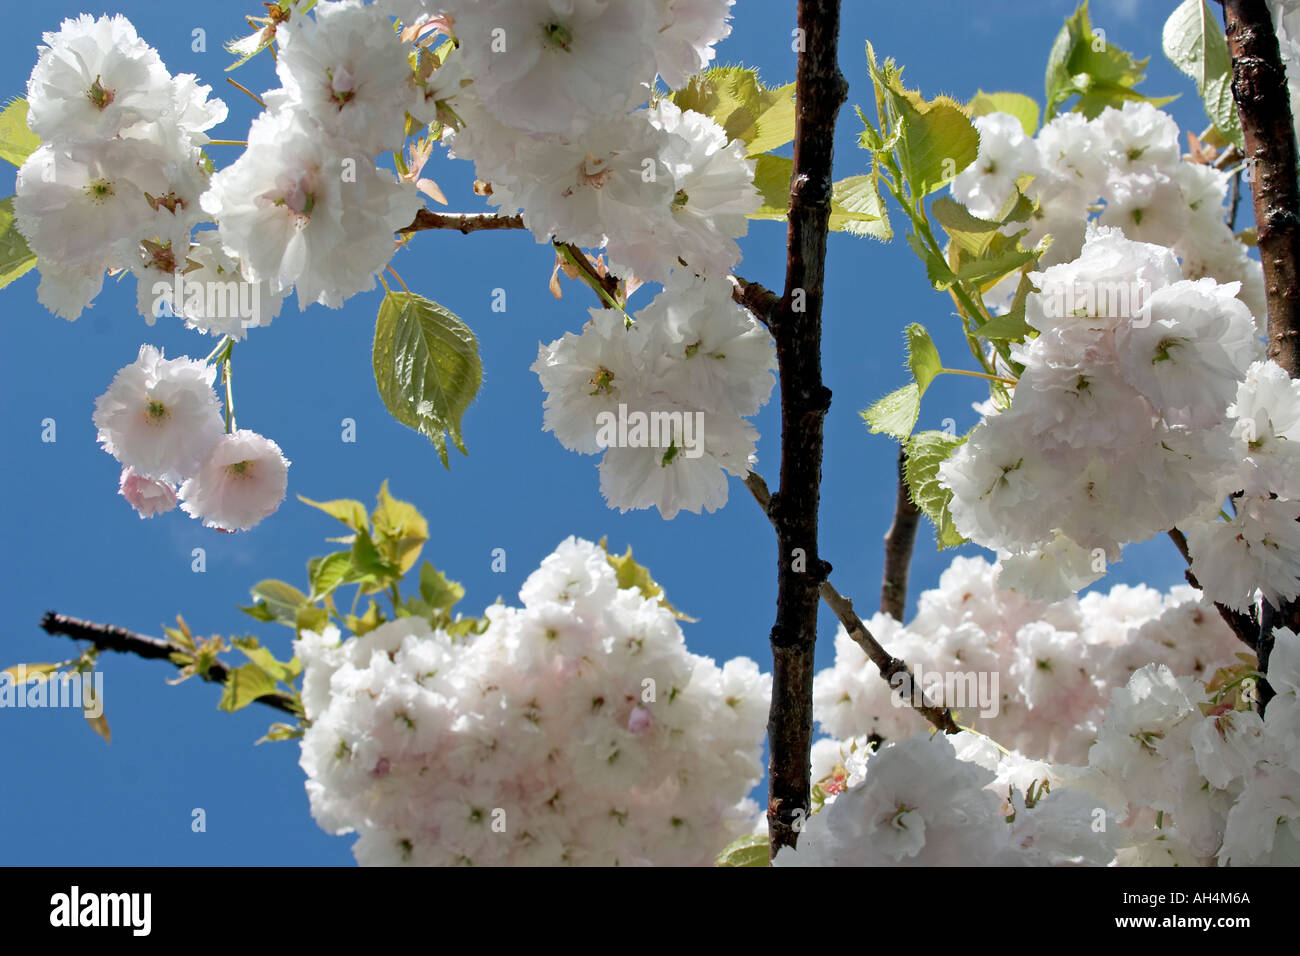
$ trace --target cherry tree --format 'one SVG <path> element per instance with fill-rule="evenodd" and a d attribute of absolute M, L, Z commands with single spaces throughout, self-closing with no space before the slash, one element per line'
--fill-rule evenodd
<path fill-rule="evenodd" d="M 725 506 L 738 478 L 772 526 L 777 554 L 769 674 L 747 657 L 719 663 L 687 651 L 682 615 L 634 557 L 570 536 L 528 578 L 513 604 L 462 614 L 463 588 L 421 557 L 429 522 L 384 484 L 372 509 L 359 500 L 303 501 L 345 526 L 344 547 L 309 562 L 306 590 L 279 580 L 257 584 L 251 617 L 294 629 L 293 656 L 282 661 L 255 639 L 198 638 L 181 618 L 163 640 L 51 613 L 43 629 L 88 643 L 68 662 L 9 668 L 4 693 L 95 670 L 101 651 L 131 652 L 223 686 L 222 709 L 259 704 L 282 712 L 266 739 L 297 741 L 314 819 L 329 833 L 355 833 L 358 863 L 869 865 L 1255 864 L 1300 861 L 1300 277 L 1295 107 L 1300 105 L 1300 4 L 1286 0 L 1181 2 L 1162 27 L 1161 49 L 1197 89 L 1209 125 L 1185 136 L 1141 85 L 1146 65 L 1093 27 L 1086 1 L 1066 21 L 1048 55 L 1044 100 L 1002 91 L 961 102 L 908 87 L 898 64 L 869 46 L 855 175 L 834 178 L 833 134 L 850 90 L 838 64 L 839 0 L 797 0 L 794 82 L 767 87 L 753 70 L 716 63 L 715 46 L 730 33 L 733 0 L 279 0 L 228 48 L 238 62 L 273 55 L 279 87 L 252 96 L 262 109 L 241 141 L 209 138 L 228 110 L 195 75 L 174 75 L 125 17 L 80 15 L 46 34 L 25 93 L 0 115 L 0 155 L 18 167 L 0 268 L 6 282 L 36 267 L 39 302 L 53 315 L 76 320 L 112 275 L 135 283 L 143 322 L 179 322 L 209 339 L 204 357 L 166 356 L 150 342 L 109 381 L 92 414 L 101 447 L 121 465 L 119 494 L 145 519 L 179 507 L 215 532 L 237 533 L 274 519 L 294 480 L 279 444 L 236 423 L 233 363 L 288 306 L 333 308 L 382 284 L 371 366 L 392 417 L 430 439 L 445 466 L 483 376 L 473 331 L 448 309 L 407 287 L 390 260 L 427 230 L 526 230 L 555 257 L 551 292 L 580 281 L 595 298 L 583 325 L 540 347 L 532 368 L 546 393 L 540 424 L 568 451 L 599 457 L 600 492 L 611 509 L 706 513 Z M 824 422 L 832 401 L 821 375 L 823 286 L 829 232 L 893 242 L 895 222 L 952 309 L 970 356 L 943 356 L 923 323 L 903 328 L 910 381 L 860 412 L 899 470 L 878 610 L 865 621 L 835 585 L 818 537 Z M 1129 544 L 1165 536 L 1187 561 L 1187 586 L 1093 589 Z M 927 388 L 941 374 L 977 378 L 988 391 L 975 428 L 916 431 Z M 922 514 L 942 549 L 973 541 L 993 557 L 957 557 L 905 623 L 910 558 Z M 759 219 L 786 222 L 785 276 L 745 276 L 738 239 Z M 469 163 L 495 213 L 455 213 L 430 173 L 434 154 Z M 756 470 L 754 417 L 777 389 L 782 430 L 775 491 Z M 838 620 L 834 666 L 815 673 L 814 648 L 821 604 Z M 770 752 L 766 808 L 752 802 L 765 739 Z M 1240 196 L 1250 190 L 1255 226 L 1238 228 Z M 241 145 L 237 159 L 217 167 L 209 148 Z"/>

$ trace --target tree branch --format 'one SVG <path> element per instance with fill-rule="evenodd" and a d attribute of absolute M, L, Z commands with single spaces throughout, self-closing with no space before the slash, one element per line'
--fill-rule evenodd
<path fill-rule="evenodd" d="M 525 229 L 521 215 L 506 216 L 487 213 L 437 213 L 426 208 L 420 208 L 411 225 L 398 230 L 399 234 L 407 234 L 425 230 L 440 229 L 459 230 L 463 235 L 475 231 L 503 229 Z"/>
<path fill-rule="evenodd" d="M 1258 651 L 1258 642 L 1259 624 L 1253 615 L 1235 610 L 1215 601 L 1214 606 L 1224 621 L 1238 638 L 1254 651 Z M 1172 528 L 1167 533 L 1189 566 L 1192 560 L 1184 533 L 1179 528 Z M 1190 586 L 1203 591 L 1198 580 L 1189 568 L 1183 574 Z"/>
<path fill-rule="evenodd" d="M 1233 64 L 1232 91 L 1241 121 L 1251 185 L 1258 244 L 1267 299 L 1267 354 L 1294 379 L 1300 376 L 1300 184 L 1297 180 L 1297 149 L 1287 79 L 1268 5 L 1264 0 L 1223 0 L 1226 37 Z M 1260 671 L 1267 671 L 1275 627 L 1300 628 L 1300 604 L 1291 600 L 1275 610 L 1265 602 L 1256 650 Z M 1263 680 L 1260 690 L 1260 713 L 1264 710 L 1273 690 Z"/>
<path fill-rule="evenodd" d="M 1233 63 L 1232 90 L 1242 125 L 1253 198 L 1253 206 L 1267 298 L 1269 355 L 1294 378 L 1300 370 L 1300 185 L 1297 181 L 1297 155 L 1287 78 L 1266 0 L 1224 0 L 1225 32 Z"/>
<path fill-rule="evenodd" d="M 838 112 L 847 97 L 847 85 L 837 63 L 840 0 L 798 0 L 799 49 L 796 76 L 796 122 L 788 220 L 785 288 L 770 325 L 775 339 L 781 391 L 781 446 L 780 487 L 767 509 L 777 535 L 777 609 L 770 637 L 773 659 L 773 688 L 768 725 L 770 752 L 768 818 L 770 855 L 783 846 L 793 847 L 811 808 L 810 755 L 813 731 L 812 698 L 819 587 L 831 570 L 818 554 L 818 516 L 823 448 L 823 421 L 832 397 L 822 382 L 820 356 L 824 269 L 832 188 L 833 135 Z"/>
<path fill-rule="evenodd" d="M 900 444 L 898 456 L 898 476 L 895 508 L 892 523 L 884 537 L 885 549 L 885 559 L 881 590 L 880 609 L 902 623 L 905 613 L 910 563 L 914 545 L 919 517 L 919 510 L 910 498 L 905 477 L 906 455 L 905 445 Z"/>
<path fill-rule="evenodd" d="M 773 321 L 781 303 L 781 298 L 757 282 L 752 282 L 735 275 L 731 276 L 733 283 L 733 300 L 747 309 L 770 331 L 773 326 Z"/>
<path fill-rule="evenodd" d="M 895 674 L 903 673 L 907 674 L 906 700 L 937 729 L 950 734 L 958 733 L 961 729 L 947 708 L 936 706 L 923 696 L 918 704 L 910 689 L 915 686 L 913 675 L 905 661 L 892 657 L 874 637 L 856 613 L 851 600 L 841 595 L 828 579 L 819 584 L 819 596 L 835 614 L 850 636 L 862 649 L 876 666 L 882 677 L 893 686 Z M 752 472 L 745 479 L 745 483 L 760 506 L 769 517 L 771 496 L 765 481 L 759 474 Z"/>
<path fill-rule="evenodd" d="M 75 640 L 89 640 L 98 650 L 129 654 L 145 659 L 166 660 L 178 669 L 182 666 L 171 660 L 171 655 L 177 653 L 191 653 L 188 649 L 172 642 L 138 634 L 116 626 L 85 621 L 50 611 L 43 616 L 39 626 L 49 635 L 65 635 Z M 256 702 L 298 717 L 293 708 L 293 698 L 280 691 L 257 698 Z M 231 672 L 221 661 L 214 661 L 204 676 L 205 680 L 223 684 Z"/>

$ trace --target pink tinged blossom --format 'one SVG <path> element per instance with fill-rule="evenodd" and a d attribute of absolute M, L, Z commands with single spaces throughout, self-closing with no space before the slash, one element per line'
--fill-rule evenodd
<path fill-rule="evenodd" d="M 637 704 L 630 713 L 627 726 L 628 731 L 635 734 L 640 734 L 648 730 L 653 725 L 653 718 L 649 710 Z"/>
<path fill-rule="evenodd" d="M 223 436 L 195 474 L 184 482 L 180 490 L 183 510 L 204 522 L 205 526 L 227 531 L 247 530 L 277 510 L 286 493 L 288 463 L 277 444 L 252 431 L 242 429 L 232 434 Z"/>
<path fill-rule="evenodd" d="M 119 492 L 136 510 L 142 519 L 169 511 L 176 507 L 178 501 L 175 488 L 172 484 L 142 476 L 130 467 L 125 467 L 121 474 Z"/>

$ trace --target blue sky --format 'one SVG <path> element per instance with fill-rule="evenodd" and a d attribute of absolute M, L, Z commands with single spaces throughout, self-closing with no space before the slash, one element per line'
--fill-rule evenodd
<path fill-rule="evenodd" d="M 35 271 L 0 292 L 9 343 L 0 354 L 0 442 L 10 463 L 1 474 L 6 542 L 0 561 L 8 624 L 0 641 L 0 666 L 71 657 L 73 642 L 47 637 L 36 625 L 49 609 L 155 635 L 180 612 L 199 635 L 253 633 L 285 657 L 292 632 L 242 615 L 250 584 L 271 576 L 302 585 L 309 556 L 325 553 L 340 526 L 294 498 L 353 497 L 372 502 L 382 480 L 427 515 L 434 531 L 423 555 L 468 590 L 461 610 L 474 613 L 500 596 L 513 603 L 524 577 L 569 533 L 633 548 L 678 607 L 701 619 L 684 627 L 690 649 L 720 659 L 746 654 L 769 670 L 767 639 L 774 610 L 775 545 L 771 529 L 739 481 L 732 479 L 730 504 L 717 514 L 662 520 L 656 511 L 619 515 L 600 499 L 595 459 L 567 453 L 541 426 L 543 392 L 531 371 L 538 344 L 579 328 L 593 299 L 576 283 L 556 302 L 547 290 L 553 256 L 526 233 L 424 233 L 393 261 L 409 286 L 461 315 L 479 337 L 486 381 L 463 423 L 469 458 L 453 451 L 448 472 L 427 440 L 390 420 L 374 386 L 369 355 L 381 290 L 356 296 L 340 310 L 287 304 L 279 318 L 235 349 L 238 422 L 278 441 L 291 463 L 289 497 L 278 513 L 247 534 L 219 535 L 179 512 L 142 522 L 116 492 L 119 467 L 95 442 L 92 403 L 144 342 L 201 359 L 216 343 L 165 318 L 149 329 L 134 309 L 134 284 L 108 282 L 92 308 L 73 324 L 49 315 L 35 300 Z M 0 710 L 0 817 L 7 823 L 0 864 L 349 865 L 351 837 L 327 836 L 311 819 L 295 744 L 252 745 L 277 715 L 256 705 L 234 715 L 218 712 L 216 685 L 167 686 L 168 666 L 111 654 L 100 659 L 113 742 L 107 747 L 74 710 Z M 857 411 L 905 381 L 901 328 L 913 320 L 927 325 L 950 362 L 965 353 L 947 298 L 931 290 L 907 245 L 833 235 L 828 259 L 823 374 L 835 397 L 826 424 L 821 546 L 838 587 L 867 612 L 878 602 L 882 537 L 892 514 L 896 446 L 887 437 L 868 435 Z M 840 61 L 851 88 L 836 140 L 836 178 L 867 171 L 851 104 L 870 104 L 863 40 L 905 65 L 908 84 L 966 101 L 979 89 L 1021 91 L 1041 100 L 1046 52 L 1074 2 L 845 0 Z M 195 5 L 129 0 L 104 9 L 60 1 L 10 6 L 0 38 L 0 96 L 22 95 L 41 34 L 80 12 L 123 12 L 175 73 L 195 72 L 231 105 L 231 117 L 213 135 L 242 140 L 257 106 L 225 82 L 223 40 L 236 35 L 255 4 Z M 1160 29 L 1170 5 L 1149 0 L 1094 0 L 1093 19 L 1116 44 L 1152 59 L 1145 92 L 1184 95 L 1168 108 L 1185 130 L 1206 125 L 1193 88 L 1159 54 Z M 756 66 L 770 84 L 794 79 L 792 0 L 738 0 L 734 34 L 719 47 L 719 62 Z M 1160 540 L 1130 548 L 1105 583 L 1178 584 L 1183 571 L 1170 543 Z M 758 222 L 743 241 L 742 275 L 778 289 L 783 285 L 785 224 Z M 936 428 L 948 416 L 964 431 L 977 420 L 970 403 L 985 397 L 976 381 L 946 376 L 928 390 L 919 428 Z M 439 182 L 453 211 L 485 208 L 471 192 L 472 168 L 437 155 L 425 172 Z M 908 610 L 948 563 L 926 525 L 918 538 Z M 758 418 L 760 472 L 776 485 L 779 426 L 775 393 Z M 263 55 L 234 75 L 258 92 L 275 85 L 271 60 Z M 834 620 L 823 608 L 818 666 L 831 664 Z M 356 420 L 357 442 L 341 442 L 343 418 Z M 42 419 L 56 421 L 57 442 L 41 442 Z M 237 147 L 213 146 L 219 166 L 234 160 Z M 490 570 L 494 548 L 507 550 L 506 572 Z M 190 831 L 195 807 L 206 811 L 206 833 Z M 12 169 L 0 169 L 0 196 L 12 193 Z M 206 572 L 190 570 L 196 547 L 206 549 Z M 506 312 L 490 309 L 496 288 L 506 289 Z M 206 53 L 192 50 L 195 29 L 206 31 Z"/>

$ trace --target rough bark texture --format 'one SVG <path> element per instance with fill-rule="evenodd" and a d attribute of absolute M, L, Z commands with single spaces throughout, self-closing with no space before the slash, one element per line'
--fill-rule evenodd
<path fill-rule="evenodd" d="M 1254 213 L 1267 297 L 1269 355 L 1294 377 L 1300 367 L 1300 212 L 1300 186 L 1297 182 L 1297 156 L 1286 76 L 1266 0 L 1224 0 L 1225 31 L 1233 63 L 1232 89 L 1241 120 L 1252 192 Z"/>
<path fill-rule="evenodd" d="M 1267 354 L 1294 378 L 1300 377 L 1300 184 L 1297 180 L 1297 149 L 1286 74 L 1266 0 L 1223 0 L 1225 31 L 1233 65 L 1232 92 L 1241 118 L 1267 302 Z M 1293 600 L 1276 609 L 1264 604 L 1257 650 L 1260 671 L 1267 670 L 1275 626 L 1300 626 L 1300 605 Z M 1260 696 L 1261 713 L 1272 696 L 1272 689 L 1263 681 Z"/>
<path fill-rule="evenodd" d="M 785 845 L 793 848 L 811 809 L 810 754 L 813 732 L 812 695 L 819 588 L 831 569 L 818 556 L 818 528 L 824 417 L 830 405 L 830 392 L 822 383 L 820 358 L 824 268 L 832 190 L 833 137 L 837 114 L 847 95 L 847 84 L 837 65 L 840 0 L 798 0 L 798 22 L 801 40 L 796 77 L 796 127 L 787 237 L 786 285 L 772 323 L 779 368 L 782 407 L 780 486 L 770 503 L 769 514 L 777 534 L 777 612 L 770 636 L 773 659 L 773 690 L 768 725 L 770 753 L 768 818 L 771 855 Z"/>
<path fill-rule="evenodd" d="M 910 565 L 920 513 L 910 497 L 905 479 L 906 453 L 905 447 L 900 445 L 898 457 L 898 476 L 895 508 L 892 523 L 884 537 L 885 555 L 880 604 L 880 610 L 902 622 L 905 614 Z"/>
<path fill-rule="evenodd" d="M 457 213 L 441 214 L 421 207 L 411 225 L 398 231 L 402 234 L 434 229 L 447 229 L 456 230 L 464 234 L 475 231 L 501 229 L 525 229 L 522 217 L 518 215 L 506 216 L 487 213 Z"/>

